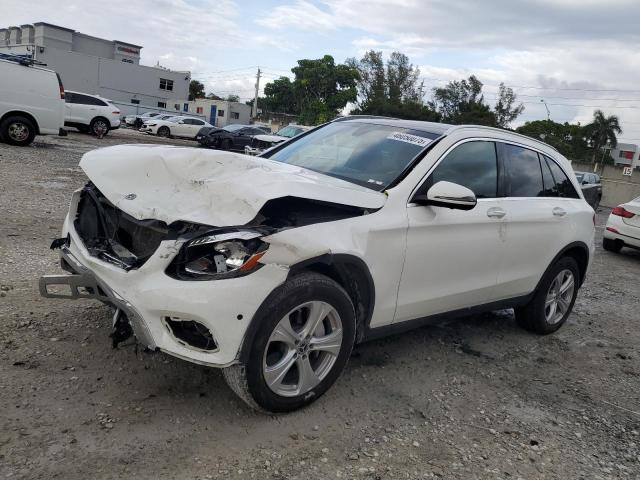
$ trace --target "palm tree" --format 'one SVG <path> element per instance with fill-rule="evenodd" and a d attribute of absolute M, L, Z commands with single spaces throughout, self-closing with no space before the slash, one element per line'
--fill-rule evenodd
<path fill-rule="evenodd" d="M 603 148 L 607 146 L 614 149 L 617 145 L 617 139 L 616 134 L 621 134 L 622 130 L 620 126 L 618 117 L 614 115 L 606 117 L 604 113 L 600 110 L 595 110 L 593 122 L 585 126 L 585 135 L 590 140 L 593 151 L 593 161 L 595 164 L 597 153 Z"/>

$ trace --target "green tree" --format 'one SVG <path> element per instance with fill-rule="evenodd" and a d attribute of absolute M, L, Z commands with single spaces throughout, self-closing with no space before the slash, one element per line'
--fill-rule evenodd
<path fill-rule="evenodd" d="M 593 122 L 584 127 L 584 132 L 590 143 L 592 150 L 592 159 L 595 164 L 599 152 L 605 147 L 615 148 L 617 145 L 617 135 L 622 133 L 618 117 L 614 115 L 606 117 L 602 110 L 596 110 L 594 113 Z"/>
<path fill-rule="evenodd" d="M 394 51 L 385 65 L 381 52 L 370 50 L 359 61 L 353 58 L 347 60 L 347 64 L 356 69 L 359 73 L 357 106 L 353 113 L 358 114 L 377 115 L 419 120 L 438 121 L 441 116 L 422 103 L 422 84 L 418 84 L 419 70 L 412 65 L 406 55 Z"/>
<path fill-rule="evenodd" d="M 295 98 L 300 110 L 299 119 L 304 124 L 314 125 L 328 121 L 336 117 L 341 110 L 350 102 L 355 102 L 357 95 L 357 81 L 359 77 L 357 70 L 348 64 L 336 64 L 334 58 L 327 54 L 323 58 L 312 60 L 307 59 L 299 60 L 297 66 L 292 69 L 295 79 L 293 83 Z"/>
<path fill-rule="evenodd" d="M 550 120 L 539 120 L 526 123 L 515 130 L 517 132 L 545 142 L 557 149 L 562 154 L 566 157 L 573 160 L 586 161 L 590 159 L 591 150 L 583 127 L 579 123 L 575 124 L 565 123 L 563 124 L 554 122 Z"/>
<path fill-rule="evenodd" d="M 498 126 L 496 115 L 484 101 L 484 97 L 482 94 L 483 83 L 473 75 L 466 79 L 450 82 L 444 87 L 439 87 L 433 88 L 433 98 L 430 104 L 431 108 L 437 111 L 441 116 L 443 122 L 454 124 L 476 124 L 492 126 Z"/>
<path fill-rule="evenodd" d="M 204 84 L 197 80 L 191 80 L 189 86 L 189 100 L 191 101 L 197 98 L 203 98 L 205 95 L 205 88 Z"/>
<path fill-rule="evenodd" d="M 264 97 L 258 98 L 258 107 L 264 111 L 280 113 L 299 114 L 300 111 L 296 101 L 294 90 L 294 85 L 289 78 L 284 76 L 274 80 L 274 81 L 266 84 L 264 88 Z"/>
<path fill-rule="evenodd" d="M 521 115 L 524 110 L 523 104 L 516 105 L 516 96 L 512 89 L 508 87 L 505 87 L 504 83 L 500 83 L 499 87 L 498 98 L 494 108 L 494 112 L 497 126 L 503 128 L 508 128 L 511 122 Z"/>

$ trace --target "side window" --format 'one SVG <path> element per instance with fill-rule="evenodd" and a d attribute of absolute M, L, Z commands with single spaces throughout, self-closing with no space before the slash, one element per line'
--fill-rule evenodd
<path fill-rule="evenodd" d="M 428 181 L 427 188 L 440 181 L 447 181 L 467 187 L 474 192 L 477 198 L 495 198 L 497 194 L 497 156 L 494 142 L 480 141 L 470 141 L 460 145 L 450 152 L 440 163 L 433 172 Z"/>
<path fill-rule="evenodd" d="M 537 153 L 531 150 L 521 147 L 509 144 L 503 144 L 506 184 L 506 196 L 511 197 L 535 197 L 544 195 L 544 189 L 542 175 L 539 158 Z"/>
<path fill-rule="evenodd" d="M 547 163 L 541 155 L 540 157 L 543 180 L 544 190 L 542 196 L 549 197 L 558 197 L 558 192 L 556 187 L 556 183 L 549 167 Z"/>
<path fill-rule="evenodd" d="M 570 180 L 560 167 L 551 158 L 544 156 L 545 159 L 550 168 L 556 183 L 556 191 L 558 192 L 558 196 L 568 198 L 579 198 L 579 196 Z"/>
<path fill-rule="evenodd" d="M 72 98 L 73 93 L 72 95 L 70 92 L 65 92 L 65 103 L 73 103 Z"/>
<path fill-rule="evenodd" d="M 192 124 L 195 125 L 204 125 L 204 122 L 200 120 L 194 119 L 193 121 L 192 119 Z"/>
<path fill-rule="evenodd" d="M 594 175 L 595 179 L 595 183 L 598 184 L 602 183 L 601 182 L 600 176 L 596 175 Z"/>

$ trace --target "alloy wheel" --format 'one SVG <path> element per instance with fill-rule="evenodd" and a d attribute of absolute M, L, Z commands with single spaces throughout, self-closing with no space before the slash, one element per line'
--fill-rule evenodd
<path fill-rule="evenodd" d="M 26 124 L 19 122 L 14 122 L 9 125 L 7 133 L 10 139 L 16 142 L 22 142 L 26 140 L 29 136 L 29 128 Z"/>
<path fill-rule="evenodd" d="M 297 306 L 284 316 L 275 327 L 267 343 L 263 359 L 263 374 L 265 382 L 272 391 L 279 395 L 289 397 L 301 395 L 316 387 L 330 372 L 338 357 L 342 346 L 343 333 L 342 322 L 338 312 L 330 304 L 320 301 L 311 301 Z"/>
<path fill-rule="evenodd" d="M 575 281 L 573 273 L 569 269 L 564 269 L 555 277 L 551 284 L 546 297 L 545 304 L 545 319 L 548 324 L 554 325 L 561 321 L 569 309 L 572 301 L 575 288 Z"/>

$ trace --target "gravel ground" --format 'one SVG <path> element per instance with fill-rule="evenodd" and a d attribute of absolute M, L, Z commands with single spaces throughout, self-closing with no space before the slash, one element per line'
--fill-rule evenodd
<path fill-rule="evenodd" d="M 110 348 L 110 309 L 96 302 L 40 299 L 37 289 L 38 275 L 59 272 L 56 254 L 47 248 L 58 235 L 71 192 L 87 181 L 77 165 L 82 153 L 97 147 L 121 143 L 191 143 L 147 137 L 121 129 L 100 140 L 73 132 L 67 138 L 41 137 L 29 148 L 0 146 L 2 227 L 0 238 L 0 476 L 9 478 L 84 479 L 90 478 L 185 479 L 237 478 L 312 479 L 339 478 L 387 479 L 394 478 L 562 478 L 640 478 L 640 314 L 640 252 L 625 250 L 617 255 L 599 250 L 567 324 L 556 334 L 540 338 L 516 328 L 512 311 L 496 312 L 361 345 L 355 351 L 343 376 L 326 395 L 307 409 L 289 415 L 267 416 L 252 412 L 228 390 L 219 372 L 159 354 L 143 354 L 131 346 Z M 598 235 L 609 211 L 598 214 Z"/>

